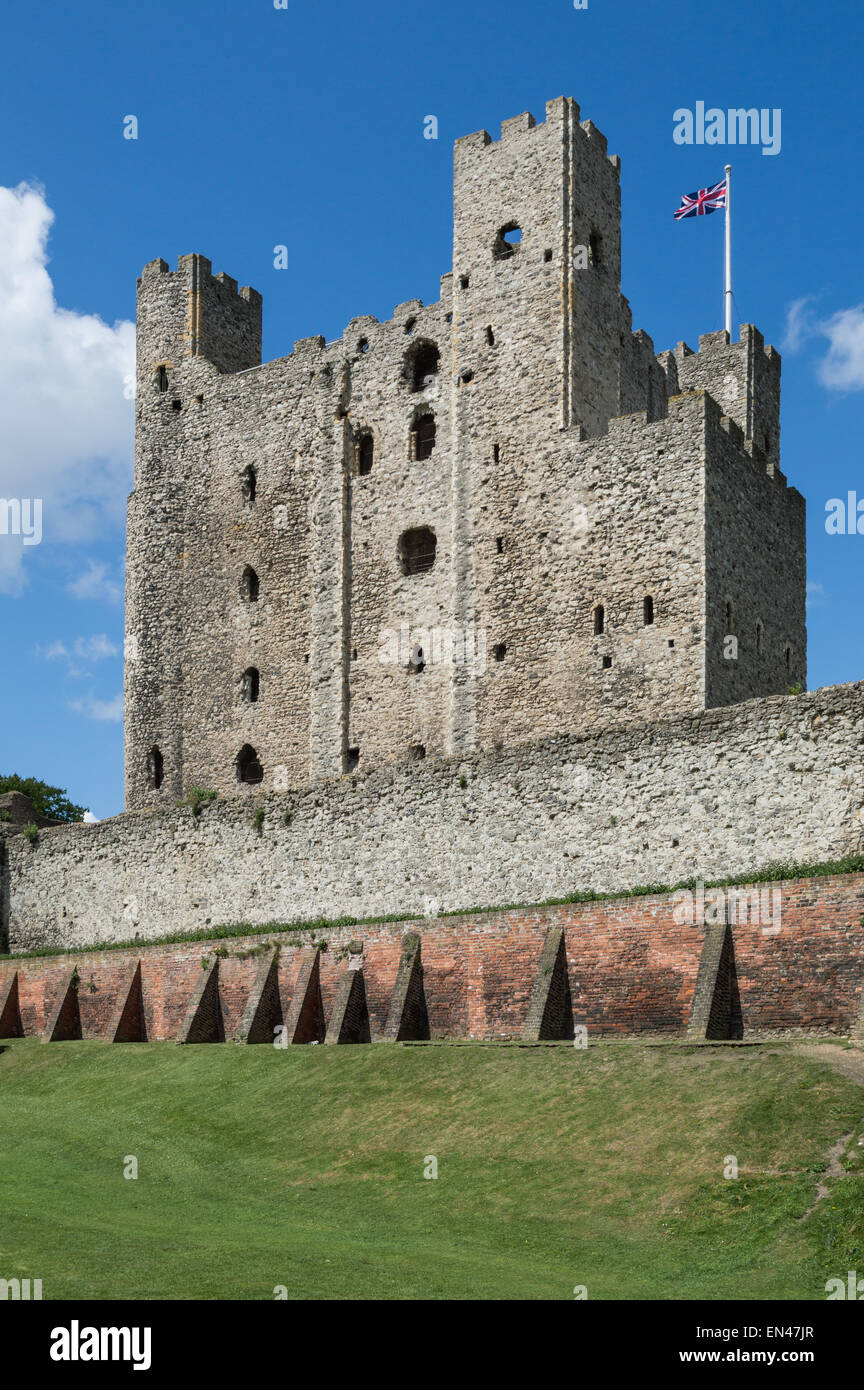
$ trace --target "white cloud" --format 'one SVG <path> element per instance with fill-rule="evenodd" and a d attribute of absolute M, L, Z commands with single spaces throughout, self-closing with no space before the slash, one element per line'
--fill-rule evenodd
<path fill-rule="evenodd" d="M 78 637 L 68 646 L 61 638 L 43 647 L 36 645 L 36 655 L 47 661 L 65 660 L 67 664 L 67 674 L 71 677 L 79 677 L 90 674 L 86 668 L 88 663 L 93 663 L 119 656 L 121 648 L 103 633 L 85 637 Z"/>
<path fill-rule="evenodd" d="M 816 318 L 809 309 L 815 298 L 812 294 L 793 301 L 787 309 L 786 327 L 782 345 L 784 351 L 791 353 L 798 351 L 805 341 L 817 338 L 826 339 L 829 344 L 828 351 L 817 366 L 817 374 L 823 385 L 832 390 L 849 391 L 864 390 L 864 304 L 838 311 L 824 318 Z"/>
<path fill-rule="evenodd" d="M 822 383 L 830 389 L 852 391 L 864 389 L 864 304 L 852 308 L 839 311 L 820 324 L 819 331 L 829 339 L 830 346 L 827 355 L 819 365 L 818 374 Z"/>
<path fill-rule="evenodd" d="M 86 697 L 70 702 L 70 708 L 76 712 L 96 721 L 105 722 L 121 722 L 123 718 L 123 695 L 122 691 L 117 694 L 109 700 L 101 700 L 91 691 Z"/>
<path fill-rule="evenodd" d="M 812 315 L 809 311 L 809 306 L 813 303 L 815 296 L 809 295 L 793 301 L 787 310 L 785 331 L 781 344 L 782 350 L 790 354 L 798 351 L 805 340 L 813 335 L 814 330 Z"/>
<path fill-rule="evenodd" d="M 83 818 L 83 822 L 87 824 L 95 824 L 99 823 L 99 819 L 94 816 L 90 810 L 85 810 Z"/>
<path fill-rule="evenodd" d="M 806 586 L 806 606 L 808 610 L 812 608 L 823 606 L 826 598 L 825 592 L 822 584 L 814 581 L 807 581 Z"/>
<path fill-rule="evenodd" d="M 122 585 L 111 577 L 111 571 L 107 564 L 89 560 L 87 569 L 66 587 L 73 596 L 83 600 L 101 600 L 111 603 L 119 603 L 123 596 Z"/>
<path fill-rule="evenodd" d="M 134 324 L 123 321 L 110 326 L 98 317 L 64 309 L 55 303 L 52 281 L 47 270 L 47 242 L 53 216 L 40 187 L 21 183 L 17 188 L 0 187 L 0 455 L 0 497 L 43 499 L 43 543 L 88 541 L 116 528 L 121 534 L 125 501 L 131 475 L 133 403 L 124 396 L 124 386 L 134 369 Z M 0 536 L 0 592 L 19 593 L 25 580 L 23 564 L 27 552 L 20 537 Z"/>

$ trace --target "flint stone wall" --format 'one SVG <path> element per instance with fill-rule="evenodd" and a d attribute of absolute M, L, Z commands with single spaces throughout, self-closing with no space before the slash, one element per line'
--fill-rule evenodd
<path fill-rule="evenodd" d="M 133 812 L 96 824 L 43 829 L 35 846 L 19 835 L 8 839 L 4 923 L 11 951 L 138 939 L 232 923 L 262 925 L 348 915 L 363 917 L 541 902 L 579 890 L 616 891 L 644 884 L 673 884 L 689 877 L 736 877 L 772 862 L 825 862 L 864 849 L 864 682 L 795 696 L 773 697 L 651 724 L 622 726 L 586 736 L 568 736 L 453 760 L 432 761 L 325 781 L 295 792 L 262 794 L 253 802 L 228 797 L 207 804 L 196 819 L 187 806 L 156 812 Z M 253 817 L 257 808 L 265 810 L 260 833 Z"/>

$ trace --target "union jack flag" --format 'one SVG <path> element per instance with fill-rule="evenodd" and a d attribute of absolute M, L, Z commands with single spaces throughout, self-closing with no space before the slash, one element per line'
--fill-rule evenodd
<path fill-rule="evenodd" d="M 726 205 L 726 182 L 725 178 L 713 186 L 682 195 L 682 202 L 680 208 L 674 212 L 674 220 L 681 220 L 688 217 L 706 215 L 716 210 L 724 209 Z"/>

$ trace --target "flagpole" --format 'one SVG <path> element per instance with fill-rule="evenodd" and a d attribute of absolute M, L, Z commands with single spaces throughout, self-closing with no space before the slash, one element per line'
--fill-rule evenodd
<path fill-rule="evenodd" d="M 732 166 L 728 164 L 725 166 L 726 186 L 725 209 L 725 284 L 724 293 L 725 329 L 731 340 L 732 328 L 732 288 L 731 265 L 731 172 Z"/>

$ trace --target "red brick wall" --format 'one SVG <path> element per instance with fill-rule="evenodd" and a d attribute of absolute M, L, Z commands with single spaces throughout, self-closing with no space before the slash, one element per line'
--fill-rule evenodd
<path fill-rule="evenodd" d="M 420 933 L 424 982 L 432 1037 L 517 1038 L 522 1032 L 545 934 L 551 925 L 563 926 L 575 1023 L 586 1023 L 590 1035 L 681 1035 L 687 1027 L 705 929 L 676 923 L 670 895 L 601 902 L 478 914 L 416 922 L 347 928 L 323 933 L 329 948 L 321 955 L 321 985 L 326 1017 L 330 1014 L 339 976 L 346 970 L 348 941 L 364 941 L 364 972 L 373 1041 L 382 1037 L 406 931 Z M 864 975 L 864 874 L 782 882 L 782 924 L 778 934 L 767 934 L 757 923 L 732 926 L 744 1035 L 798 1030 L 849 1033 L 857 1021 Z M 177 1038 L 202 969 L 202 959 L 212 962 L 215 950 L 227 950 L 218 967 L 226 1038 L 236 1034 L 262 958 L 241 953 L 267 940 L 280 945 L 279 982 L 283 1011 L 287 1014 L 300 970 L 302 949 L 314 936 L 299 933 L 150 947 L 74 955 L 0 960 L 0 1002 L 13 973 L 18 972 L 21 1015 L 25 1034 L 42 1034 L 73 966 L 77 966 L 83 1037 L 103 1038 L 129 984 L 136 962 L 141 959 L 147 1034 L 153 1040 Z"/>

